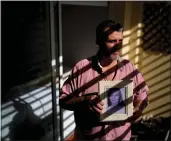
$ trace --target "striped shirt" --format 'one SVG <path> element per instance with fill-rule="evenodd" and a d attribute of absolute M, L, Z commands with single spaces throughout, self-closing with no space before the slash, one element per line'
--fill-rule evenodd
<path fill-rule="evenodd" d="M 76 126 L 75 131 L 75 140 L 116 140 L 120 141 L 125 140 L 130 140 L 131 134 L 131 132 L 130 123 L 121 124 L 123 122 L 100 123 L 98 119 L 97 115 L 90 111 L 84 109 L 78 111 L 76 109 L 74 112 Z M 80 61 L 73 67 L 72 72 L 68 78 L 63 85 L 62 90 L 60 97 L 61 98 L 63 98 L 67 96 L 72 94 L 74 95 L 81 96 L 90 93 L 98 92 L 98 82 L 104 79 L 102 75 L 99 70 L 98 64 L 95 56 L 86 59 L 84 59 Z M 123 80 L 128 79 L 133 81 L 133 102 L 136 102 L 138 100 L 147 100 L 147 95 L 148 87 L 146 84 L 142 75 L 131 62 L 125 59 L 121 58 L 120 57 L 120 61 L 118 61 L 118 66 L 116 72 L 116 74 L 113 80 Z"/>

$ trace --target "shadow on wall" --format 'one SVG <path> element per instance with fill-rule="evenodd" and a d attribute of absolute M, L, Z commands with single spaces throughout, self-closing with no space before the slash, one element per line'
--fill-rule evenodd
<path fill-rule="evenodd" d="M 143 16 L 144 19 L 141 24 L 138 20 L 135 24 L 136 15 L 133 14 L 135 18 L 132 22 L 132 26 L 128 30 L 124 31 L 124 35 L 123 46 L 122 52 L 123 58 L 129 59 L 140 71 L 144 77 L 146 82 L 149 87 L 149 91 L 148 96 L 150 104 L 145 110 L 143 114 L 144 117 L 149 116 L 160 117 L 166 117 L 170 116 L 170 95 L 171 91 L 170 87 L 171 83 L 170 78 L 171 74 L 170 71 L 171 67 L 170 63 L 171 59 L 171 55 L 168 49 L 170 49 L 170 34 L 166 28 L 170 28 L 170 21 L 165 16 L 169 14 L 167 10 L 170 6 L 165 8 L 159 14 L 155 13 L 160 10 L 152 12 L 146 11 Z M 147 24 L 151 19 L 157 19 L 155 20 L 151 20 L 152 24 Z M 164 23 L 160 25 L 162 18 Z M 158 18 L 153 18 L 158 14 Z M 162 36 L 164 31 L 165 35 L 166 36 Z M 147 3 L 147 5 L 149 4 L 151 3 Z M 162 43 L 165 42 L 165 44 Z"/>
<path fill-rule="evenodd" d="M 23 100 L 19 98 L 17 99 L 19 100 L 13 100 L 13 105 L 17 112 L 18 112 L 13 118 L 9 128 L 9 136 L 10 140 L 36 140 L 40 139 L 40 138 L 44 133 L 44 129 L 40 126 L 41 120 L 38 116 L 35 115 L 31 106 Z"/>
<path fill-rule="evenodd" d="M 170 10 L 171 6 L 170 2 L 165 2 L 161 1 L 163 2 L 158 2 L 144 3 L 143 18 L 143 22 L 144 26 L 143 30 L 144 34 L 142 39 L 143 39 L 144 42 L 149 42 L 144 45 L 144 50 L 152 51 L 153 52 L 167 54 L 171 54 L 170 41 L 170 36 L 171 38 L 170 31 L 170 24 L 171 22 L 169 16 L 170 18 Z"/>
<path fill-rule="evenodd" d="M 2 120 L 2 124 L 1 128 L 2 134 L 1 139 L 5 141 L 6 140 L 33 140 L 44 139 L 52 130 L 51 128 L 53 124 L 52 116 L 52 102 L 51 87 L 51 83 L 46 81 L 46 85 L 38 85 L 41 84 L 41 78 L 38 80 L 36 80 L 32 83 L 28 83 L 24 85 L 19 86 L 17 86 L 21 88 L 16 90 L 15 88 L 13 89 L 9 95 L 13 96 L 9 102 L 3 103 L 1 106 L 2 115 L 1 116 Z M 64 135 L 65 137 L 69 135 L 74 129 L 75 126 L 74 121 L 73 113 L 69 111 L 64 111 L 63 115 L 64 131 Z M 59 91 L 58 86 L 58 81 L 56 85 L 57 90 L 56 88 L 57 100 L 58 98 Z M 57 110 L 59 108 L 58 104 L 57 106 Z M 34 87 L 36 89 L 30 89 Z"/>

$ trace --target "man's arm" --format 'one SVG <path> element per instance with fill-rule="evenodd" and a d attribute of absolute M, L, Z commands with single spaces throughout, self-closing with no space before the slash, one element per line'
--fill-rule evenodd
<path fill-rule="evenodd" d="M 147 107 L 148 103 L 148 98 L 146 98 L 143 100 L 140 99 L 135 102 L 134 103 L 134 110 L 133 115 L 126 120 L 126 122 L 134 122 L 139 118 L 143 115 L 142 114 L 143 110 Z"/>
<path fill-rule="evenodd" d="M 59 105 L 62 106 L 60 107 L 68 110 L 72 110 L 73 111 L 77 109 L 77 110 L 81 110 L 81 111 L 85 110 L 89 110 L 98 114 L 102 114 L 103 106 L 104 104 L 99 97 L 96 92 L 94 93 L 84 94 L 86 95 L 75 97 L 77 96 L 72 97 L 66 96 L 68 97 L 62 98 L 59 100 Z"/>
<path fill-rule="evenodd" d="M 142 75 L 139 71 L 140 70 L 137 70 L 135 66 L 132 63 L 133 70 L 132 75 L 133 73 L 133 81 L 134 85 L 133 90 L 133 94 L 134 98 L 133 99 L 133 103 L 134 109 L 133 116 L 129 117 L 127 120 L 128 122 L 132 122 L 136 121 L 139 117 L 141 117 L 143 110 L 147 107 L 148 103 L 148 92 L 149 90 L 147 85 Z"/>
<path fill-rule="evenodd" d="M 75 107 L 79 107 L 85 103 L 85 97 L 80 97 L 72 96 L 74 97 L 68 96 L 64 98 L 60 98 L 59 100 L 59 104 L 61 108 L 73 111 L 77 108 Z"/>
<path fill-rule="evenodd" d="M 69 95 L 64 97 L 61 96 L 59 100 L 59 104 L 61 107 L 62 108 L 69 110 L 74 110 L 82 107 L 83 106 L 87 105 L 90 100 L 91 100 L 92 96 L 94 96 L 98 94 L 96 93 L 89 93 L 91 94 L 87 94 L 82 96 L 72 96 L 72 94 Z M 62 95 L 64 95 L 63 93 Z"/>
<path fill-rule="evenodd" d="M 60 91 L 59 106 L 64 109 L 69 110 L 73 110 L 71 111 L 75 110 L 75 107 L 79 105 L 81 103 L 83 103 L 84 99 L 84 97 L 80 97 L 77 95 L 79 95 L 77 91 L 78 87 L 79 69 L 75 66 L 77 65 L 75 65 L 72 70 L 70 75 L 69 75 L 67 80 L 64 83 Z"/>

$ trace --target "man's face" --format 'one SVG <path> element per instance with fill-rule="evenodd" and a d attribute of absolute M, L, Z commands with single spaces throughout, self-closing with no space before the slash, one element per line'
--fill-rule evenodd
<path fill-rule="evenodd" d="M 113 60 L 116 60 L 118 55 L 120 55 L 120 50 L 122 46 L 122 42 L 123 36 L 122 32 L 118 32 L 116 31 L 110 34 L 105 42 L 104 53 L 104 55 L 109 57 Z"/>

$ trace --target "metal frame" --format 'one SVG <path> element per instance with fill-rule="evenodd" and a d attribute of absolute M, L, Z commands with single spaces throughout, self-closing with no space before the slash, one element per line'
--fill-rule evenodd
<path fill-rule="evenodd" d="M 58 63 L 59 79 L 59 88 L 61 88 L 62 80 L 63 82 L 63 76 L 62 78 L 63 74 L 63 62 L 62 47 L 62 10 L 61 1 L 59 1 L 57 5 L 58 6 L 57 10 L 58 8 L 57 14 L 58 12 L 58 32 L 59 32 L 58 37 L 59 41 L 58 44 L 59 42 L 58 49 Z M 63 129 L 63 110 L 64 109 L 60 108 L 60 140 L 62 141 L 64 140 Z"/>
<path fill-rule="evenodd" d="M 50 49 L 51 65 L 51 78 L 52 94 L 52 102 L 53 124 L 53 141 L 57 141 L 59 137 L 59 133 L 58 133 L 57 129 L 59 129 L 59 125 L 57 119 L 57 112 L 58 114 L 57 108 L 56 91 L 56 59 L 55 42 L 55 28 L 54 23 L 55 25 L 54 12 L 54 2 L 50 1 L 51 2 L 46 2 L 46 4 L 48 19 L 49 32 L 50 40 Z"/>
<path fill-rule="evenodd" d="M 62 17 L 61 9 L 61 5 L 60 1 L 56 2 L 54 1 L 50 1 L 49 4 L 49 8 L 50 16 L 49 20 L 50 32 L 51 52 L 51 57 L 52 63 L 51 61 L 52 67 L 52 71 L 51 69 L 52 77 L 52 96 L 53 114 L 53 140 L 55 141 L 59 139 L 62 141 L 64 140 L 63 133 L 63 111 L 61 108 L 57 109 L 57 104 L 59 104 L 59 99 L 56 99 L 56 78 L 58 78 L 58 84 L 59 92 L 60 94 L 60 90 L 63 79 L 62 77 L 63 73 L 63 68 L 62 49 L 62 22 L 61 15 Z M 55 46 L 55 41 L 57 41 L 57 46 Z M 58 116 L 58 112 L 59 114 L 59 120 L 57 120 Z M 57 64 L 56 66 L 56 61 L 58 61 Z M 56 71 L 58 75 L 59 74 L 57 77 L 56 73 Z M 57 51 L 56 49 L 57 47 Z M 59 128 L 59 132 L 58 130 Z"/>

